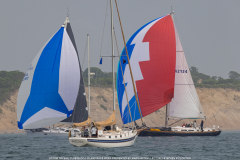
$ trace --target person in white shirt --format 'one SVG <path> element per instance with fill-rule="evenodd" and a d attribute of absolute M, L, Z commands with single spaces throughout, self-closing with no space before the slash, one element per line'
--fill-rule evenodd
<path fill-rule="evenodd" d="M 97 135 L 97 127 L 96 127 L 93 125 L 91 129 L 91 132 L 92 136 L 96 137 Z"/>

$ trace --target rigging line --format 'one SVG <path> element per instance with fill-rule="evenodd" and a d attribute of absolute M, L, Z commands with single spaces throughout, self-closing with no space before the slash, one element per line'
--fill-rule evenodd
<path fill-rule="evenodd" d="M 128 61 L 128 63 L 131 75 L 132 82 L 135 95 L 135 97 L 138 107 L 139 112 L 141 119 L 143 125 L 144 123 L 142 117 L 143 117 L 142 114 L 139 103 L 139 101 L 136 91 L 135 85 L 135 81 L 134 81 L 131 67 L 130 63 L 130 59 L 128 55 L 128 52 L 125 40 L 125 36 L 124 35 L 122 26 L 119 12 L 117 4 L 117 1 L 115 0 L 115 2 L 117 10 L 119 21 L 121 29 L 123 39 L 126 53 Z"/>
<path fill-rule="evenodd" d="M 87 39 L 86 42 L 84 54 L 84 57 L 82 61 L 82 68 L 84 65 L 85 57 L 86 53 L 87 43 Z"/>
<path fill-rule="evenodd" d="M 126 114 L 125 112 L 122 116 L 122 119 L 125 121 L 128 117 L 127 111 Z M 136 104 L 136 102 L 133 102 L 135 103 L 130 106 L 130 110 L 134 107 L 135 108 L 134 113 L 136 112 L 136 107 L 137 109 Z M 135 118 L 135 113 L 134 115 L 134 120 Z"/>
<path fill-rule="evenodd" d="M 187 44 L 185 41 L 184 36 L 183 35 L 179 24 L 175 15 L 174 18 L 176 21 L 178 27 L 179 25 L 178 29 L 179 28 L 181 35 L 186 47 L 188 53 L 189 53 L 191 61 L 192 61 L 194 67 L 196 67 L 194 62 L 191 56 L 191 54 L 188 49 Z M 180 38 L 179 39 L 180 41 Z M 181 44 L 181 41 L 180 42 Z"/>
<path fill-rule="evenodd" d="M 67 17 L 69 17 L 70 13 L 69 15 L 69 10 L 67 6 Z"/>
<path fill-rule="evenodd" d="M 107 10 L 108 6 L 107 8 L 108 4 L 108 0 L 107 2 L 105 14 L 104 24 L 103 29 L 102 37 L 101 44 L 100 52 L 100 56 L 101 58 L 102 45 L 104 32 L 106 19 L 107 14 Z"/>
<path fill-rule="evenodd" d="M 82 61 L 82 68 L 84 66 L 84 62 L 86 53 L 87 43 L 87 39 L 86 42 L 84 54 L 84 57 Z M 73 123 L 75 112 L 75 107 L 77 104 L 76 102 L 72 113 L 73 114 L 72 119 L 72 125 Z M 79 84 L 79 88 L 82 86 L 86 87 L 83 85 Z M 83 80 L 84 82 L 84 79 L 82 76 Z M 83 72 L 82 71 L 82 73 L 83 73 Z M 84 89 L 85 91 L 85 88 Z M 79 94 L 78 95 L 79 97 Z M 85 114 L 84 115 L 85 117 Z"/>
<path fill-rule="evenodd" d="M 101 43 L 100 54 L 99 59 L 101 56 L 102 46 L 104 33 L 106 21 L 107 12 L 108 6 L 107 8 L 108 4 L 108 1 L 107 1 L 105 15 L 104 23 L 102 37 Z M 100 84 L 98 84 L 98 78 L 101 78 L 99 77 L 94 80 L 96 82 L 95 86 L 98 87 L 100 87 Z M 98 64 L 98 68 L 100 68 L 100 64 Z M 104 68 L 104 67 L 103 66 L 103 68 Z"/>
<path fill-rule="evenodd" d="M 116 36 L 115 31 L 115 29 L 113 29 L 115 38 L 116 45 L 119 58 L 119 62 L 121 69 L 121 71 L 123 79 L 124 86 L 126 94 L 126 96 L 128 104 L 129 113 L 131 118 L 132 126 L 133 124 L 131 113 L 129 104 L 128 97 L 127 93 L 126 88 L 124 77 L 123 71 L 122 68 L 121 59 L 119 53 L 119 49 L 118 48 Z"/>
<path fill-rule="evenodd" d="M 179 120 L 167 126 L 170 126 L 176 123 L 181 121 L 182 119 Z"/>
<path fill-rule="evenodd" d="M 85 49 L 84 53 L 84 57 L 82 63 L 83 61 L 82 66 L 84 66 L 86 52 L 87 44 L 87 39 L 86 41 Z M 84 97 L 86 100 L 86 91 L 85 87 L 84 82 L 84 77 L 82 77 L 83 80 L 83 84 L 78 85 L 81 86 L 83 86 L 84 88 L 84 92 L 83 95 L 85 93 Z M 74 110 L 72 114 L 74 114 L 72 118 L 72 124 L 73 122 L 74 117 L 75 113 L 74 115 L 75 109 L 75 108 L 74 106 Z M 83 116 L 84 118 L 86 114 L 86 111 Z M 89 114 L 87 119 L 91 116 Z M 82 76 L 83 76 L 83 70 L 82 72 Z M 78 123 L 82 123 L 80 122 L 75 122 Z M 84 122 L 83 120 L 82 122 Z M 87 101 L 86 102 L 87 104 Z M 87 113 L 88 115 L 88 112 Z"/>

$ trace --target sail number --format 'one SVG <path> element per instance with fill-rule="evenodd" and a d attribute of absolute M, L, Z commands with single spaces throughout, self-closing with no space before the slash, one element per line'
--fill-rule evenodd
<path fill-rule="evenodd" d="M 29 76 L 28 77 L 28 73 L 26 73 L 22 81 L 28 80 Z M 31 63 L 27 71 L 28 72 L 29 70 L 33 70 L 33 67 Z"/>
<path fill-rule="evenodd" d="M 28 73 L 26 73 L 22 81 L 28 80 L 29 76 L 28 77 Z"/>
<path fill-rule="evenodd" d="M 187 73 L 187 70 L 175 70 L 175 73 Z"/>

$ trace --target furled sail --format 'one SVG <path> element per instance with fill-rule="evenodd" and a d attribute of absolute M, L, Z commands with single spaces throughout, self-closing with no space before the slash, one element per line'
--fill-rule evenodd
<path fill-rule="evenodd" d="M 61 120 L 65 119 L 71 115 L 78 95 L 79 89 L 78 87 L 80 83 L 80 67 L 77 52 L 75 46 L 72 41 L 70 36 L 63 25 L 56 33 L 44 46 L 36 56 L 30 65 L 21 84 L 18 94 L 17 105 L 17 109 L 18 129 L 30 129 L 39 128 L 51 125 L 61 121 Z"/>
<path fill-rule="evenodd" d="M 102 127 L 114 125 L 116 124 L 116 120 L 115 111 L 113 111 L 112 115 L 106 120 L 105 121 L 97 122 L 93 123 L 100 129 Z"/>
<path fill-rule="evenodd" d="M 182 118 L 180 119 L 189 118 L 205 118 L 196 90 L 194 85 L 184 53 L 176 28 L 175 27 L 176 39 L 176 62 L 175 79 L 174 100 L 170 103 L 168 116 L 174 118 Z"/>
<path fill-rule="evenodd" d="M 175 31 L 173 21 L 170 15 L 158 18 L 148 23 L 142 27 L 136 32 L 132 36 L 127 43 L 127 47 L 134 79 L 136 87 L 140 105 L 141 113 L 143 117 L 159 109 L 169 103 L 173 97 L 174 93 L 175 66 L 176 58 L 176 48 Z M 124 124 L 131 122 L 131 120 L 128 107 L 127 106 L 126 94 L 123 82 L 123 78 L 121 72 L 121 66 L 122 66 L 130 108 L 133 122 L 134 121 L 140 118 L 140 115 L 134 94 L 131 77 L 129 71 L 129 67 L 124 47 L 121 57 L 118 66 L 117 79 L 117 90 L 119 106 L 122 119 Z"/>
<path fill-rule="evenodd" d="M 87 120 L 79 123 L 73 123 L 73 127 L 76 128 L 74 127 L 79 127 L 90 126 L 91 124 L 91 120 L 90 115 Z"/>

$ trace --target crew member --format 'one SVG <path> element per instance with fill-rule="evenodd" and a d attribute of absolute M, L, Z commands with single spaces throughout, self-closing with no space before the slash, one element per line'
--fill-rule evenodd
<path fill-rule="evenodd" d="M 202 119 L 200 126 L 201 126 L 202 133 L 203 131 L 203 123 L 204 123 Z"/>
<path fill-rule="evenodd" d="M 195 129 L 196 127 L 196 121 L 195 119 L 193 123 L 194 127 Z"/>
<path fill-rule="evenodd" d="M 91 129 L 91 131 L 92 137 L 97 137 L 97 127 L 95 127 L 94 123 Z"/>

